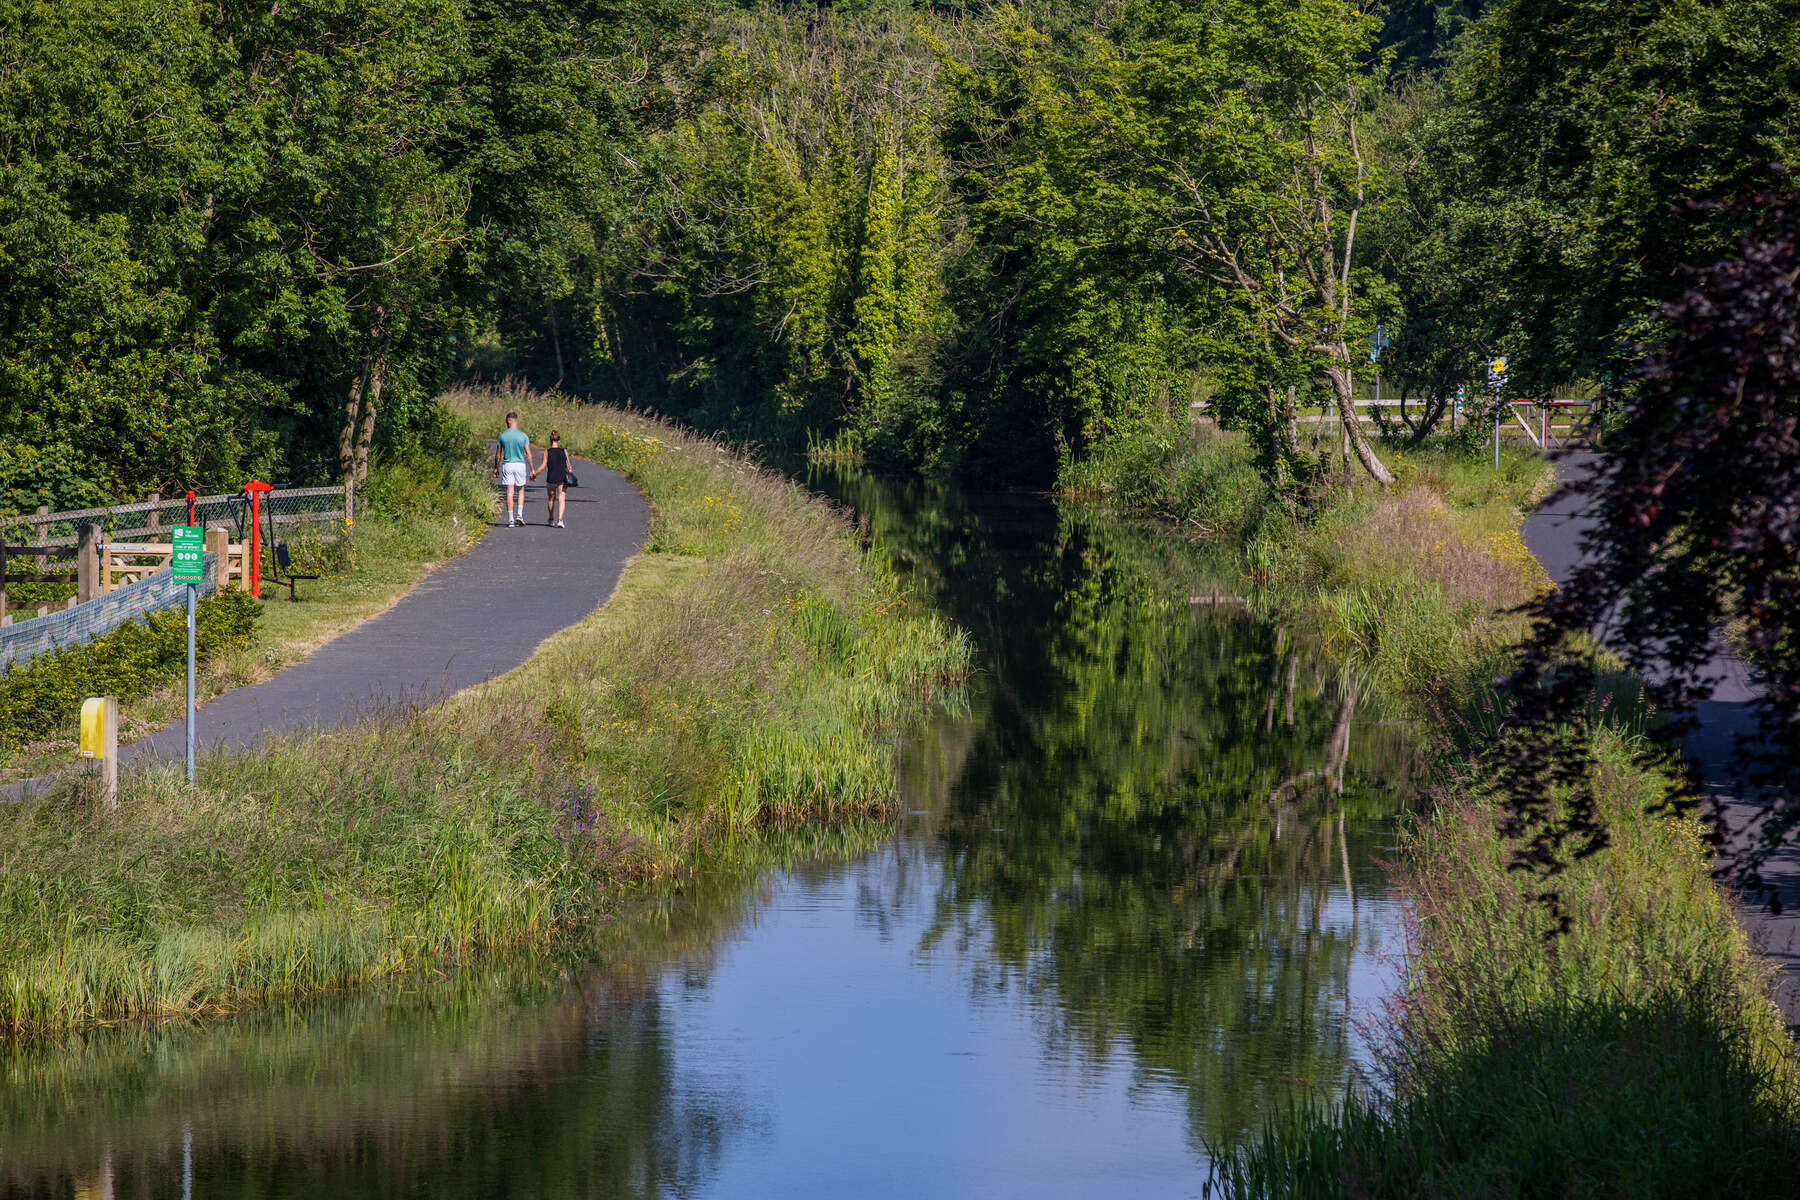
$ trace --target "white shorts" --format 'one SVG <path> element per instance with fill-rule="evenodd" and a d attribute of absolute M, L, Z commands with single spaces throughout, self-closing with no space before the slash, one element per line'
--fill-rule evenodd
<path fill-rule="evenodd" d="M 501 485 L 523 487 L 527 484 L 528 476 L 526 465 L 522 463 L 504 463 L 501 467 Z"/>

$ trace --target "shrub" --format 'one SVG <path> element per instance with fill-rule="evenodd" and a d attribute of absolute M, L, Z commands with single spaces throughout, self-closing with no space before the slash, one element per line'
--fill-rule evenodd
<path fill-rule="evenodd" d="M 185 610 L 175 607 L 156 612 L 89 641 L 50 651 L 0 673 L 0 749 L 11 750 L 24 741 L 41 739 L 69 726 L 77 718 L 82 700 L 88 696 L 110 694 L 125 698 L 141 695 L 182 674 L 185 668 Z M 201 600 L 196 613 L 196 655 L 202 659 L 250 645 L 261 610 L 257 602 L 241 590 L 229 590 Z"/>

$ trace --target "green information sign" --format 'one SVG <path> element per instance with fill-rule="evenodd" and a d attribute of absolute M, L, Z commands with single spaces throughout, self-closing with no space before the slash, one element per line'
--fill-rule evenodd
<path fill-rule="evenodd" d="M 176 526 L 172 528 L 173 542 L 172 577 L 176 583 L 200 584 L 203 580 L 203 528 L 198 526 Z"/>

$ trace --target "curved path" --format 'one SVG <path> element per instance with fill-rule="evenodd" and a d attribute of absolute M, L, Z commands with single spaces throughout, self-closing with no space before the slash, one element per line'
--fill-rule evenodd
<path fill-rule="evenodd" d="M 545 525 L 543 488 L 530 485 L 525 504 L 528 525 L 508 529 L 503 519 L 466 552 L 427 575 L 389 609 L 351 629 L 262 683 L 229 691 L 198 709 L 196 739 L 199 749 L 252 746 L 269 734 L 341 726 L 394 704 L 427 705 L 520 665 L 551 635 L 585 617 L 610 597 L 628 560 L 643 545 L 650 514 L 642 495 L 621 475 L 582 460 L 583 487 L 568 491 L 565 530 Z M 184 756 L 186 735 L 180 721 L 121 749 L 121 759 Z"/>
<path fill-rule="evenodd" d="M 352 628 L 263 683 L 229 691 L 198 709 L 196 740 L 199 749 L 252 747 L 269 734 L 338 727 L 394 705 L 428 705 L 522 664 L 546 638 L 586 616 L 610 597 L 626 564 L 646 539 L 650 514 L 644 498 L 622 475 L 579 459 L 590 485 L 569 491 L 564 530 L 544 525 L 542 487 L 530 485 L 525 503 L 528 525 L 510 529 L 500 520 L 470 549 L 426 576 L 389 609 Z M 120 749 L 121 761 L 145 757 L 182 758 L 185 753 L 185 726 L 179 722 Z M 50 775 L 0 786 L 0 804 L 39 792 L 62 776 Z"/>
<path fill-rule="evenodd" d="M 1721 646 L 1708 671 L 1718 679 L 1709 696 L 1695 707 L 1698 726 L 1683 746 L 1698 767 L 1703 788 L 1721 812 L 1727 845 L 1743 845 L 1758 816 L 1759 804 L 1740 795 L 1740 785 L 1730 772 L 1737 734 L 1753 734 L 1758 726 L 1751 704 L 1755 695 L 1746 665 Z M 1790 1027 L 1800 1029 L 1800 847 L 1791 842 L 1765 864 L 1763 875 L 1783 909 L 1778 915 L 1754 900 L 1739 908 L 1739 919 L 1755 945 L 1778 968 L 1774 998 Z M 1568 452 L 1555 456 L 1561 487 L 1543 506 L 1525 521 L 1521 532 L 1525 543 L 1555 581 L 1566 581 L 1583 559 L 1583 539 L 1595 524 L 1588 497 L 1568 491 L 1581 486 L 1591 475 L 1599 456 L 1592 452 Z"/>

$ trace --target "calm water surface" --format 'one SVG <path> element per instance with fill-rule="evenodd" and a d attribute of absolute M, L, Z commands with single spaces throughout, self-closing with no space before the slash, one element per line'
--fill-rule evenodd
<path fill-rule="evenodd" d="M 1253 617 L 1178 538 L 1034 498 L 969 499 L 950 490 L 839 475 L 814 481 L 853 505 L 926 596 L 978 638 L 985 666 L 963 699 L 901 748 L 904 811 L 895 827 L 844 833 L 862 853 L 822 858 L 788 847 L 784 869 L 725 868 L 677 896 L 644 905 L 581 954 L 495 963 L 451 981 L 264 1012 L 200 1029 L 126 1029 L 0 1055 L 0 1197 L 1194 1196 L 1204 1183 L 1208 1148 L 1233 1144 L 1296 1091 L 1339 1089 L 1367 1053 L 1356 1026 L 1393 987 L 1396 914 L 1379 865 L 1406 797 L 1406 739 L 1301 638 Z"/>

